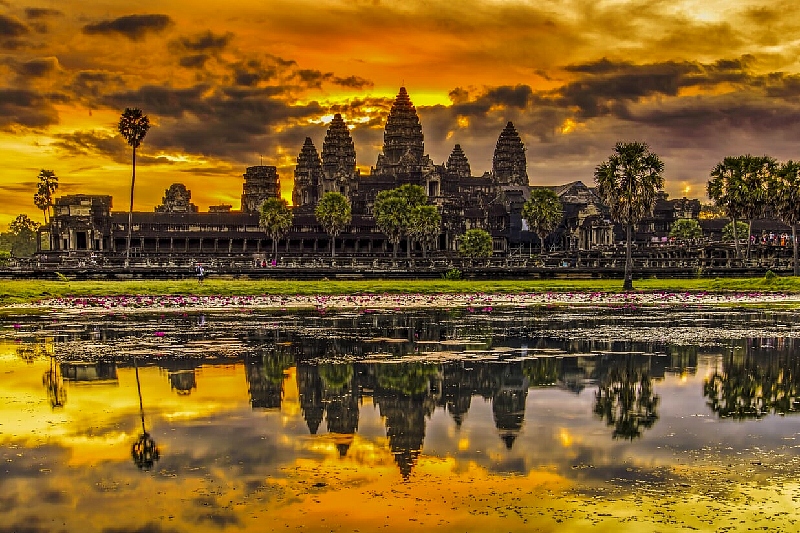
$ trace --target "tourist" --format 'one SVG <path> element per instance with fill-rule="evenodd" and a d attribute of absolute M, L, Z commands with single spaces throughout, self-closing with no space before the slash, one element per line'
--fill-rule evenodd
<path fill-rule="evenodd" d="M 202 284 L 205 273 L 204 269 L 202 265 L 198 263 L 195 269 L 199 284 L 200 282 Z"/>

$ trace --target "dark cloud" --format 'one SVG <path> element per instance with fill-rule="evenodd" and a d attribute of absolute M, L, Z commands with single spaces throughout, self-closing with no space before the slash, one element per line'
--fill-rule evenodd
<path fill-rule="evenodd" d="M 38 128 L 56 124 L 59 122 L 58 112 L 52 104 L 64 99 L 59 96 L 44 96 L 34 91 L 19 89 L 0 89 L 0 129 L 14 129 L 14 126 L 21 126 L 31 128 Z"/>
<path fill-rule="evenodd" d="M 12 17 L 6 15 L 0 14 L 0 38 L 4 39 L 24 36 L 30 32 L 27 26 L 18 20 Z"/>
<path fill-rule="evenodd" d="M 66 86 L 66 90 L 73 94 L 80 100 L 89 100 L 90 107 L 96 105 L 96 101 L 101 95 L 114 90 L 125 85 L 121 76 L 117 74 L 104 71 L 79 71 L 73 77 L 70 83 Z"/>
<path fill-rule="evenodd" d="M 232 73 L 232 80 L 235 85 L 246 87 L 256 87 L 262 82 L 270 81 L 277 78 L 280 66 L 273 64 L 264 65 L 261 60 L 253 59 L 252 60 L 244 61 L 231 65 Z"/>
<path fill-rule="evenodd" d="M 52 57 L 46 58 L 39 58 L 24 62 L 10 61 L 6 62 L 19 77 L 26 78 L 38 78 L 45 77 L 59 69 L 59 64 L 57 58 Z"/>
<path fill-rule="evenodd" d="M 181 37 L 177 42 L 185 50 L 197 52 L 220 51 L 226 48 L 234 36 L 234 34 L 229 32 L 222 35 L 215 35 L 210 30 L 191 37 Z"/>
<path fill-rule="evenodd" d="M 54 140 L 53 145 L 68 156 L 104 156 L 119 162 L 127 162 L 127 148 L 122 138 L 104 131 L 77 131 L 70 133 L 56 134 L 52 136 Z"/>
<path fill-rule="evenodd" d="M 168 15 L 160 14 L 149 14 L 145 15 L 130 15 L 111 20 L 107 20 L 87 25 L 83 27 L 83 33 L 91 35 L 99 34 L 103 35 L 114 34 L 120 34 L 134 41 L 143 39 L 147 33 L 158 33 L 164 30 L 168 27 L 173 24 L 172 20 Z"/>
<path fill-rule="evenodd" d="M 45 8 L 34 8 L 30 7 L 25 9 L 25 15 L 27 19 L 31 20 L 35 20 L 57 16 L 63 15 L 63 13 L 57 9 Z"/>
<path fill-rule="evenodd" d="M 206 54 L 197 54 L 193 55 L 185 56 L 179 59 L 179 63 L 182 67 L 195 69 L 199 69 L 204 67 L 206 63 L 211 57 L 210 55 Z"/>
<path fill-rule="evenodd" d="M 322 71 L 310 69 L 299 69 L 295 71 L 294 76 L 300 83 L 309 88 L 321 88 L 323 82 L 326 81 L 331 80 L 334 76 L 332 72 L 323 73 Z"/>
<path fill-rule="evenodd" d="M 145 525 L 136 528 L 126 527 L 103 528 L 103 533 L 178 533 L 180 530 L 173 528 L 166 528 L 156 522 L 149 522 Z"/>
<path fill-rule="evenodd" d="M 331 81 L 335 84 L 344 87 L 361 90 L 374 87 L 374 83 L 372 81 L 356 76 L 349 76 L 344 78 L 334 77 Z"/>
<path fill-rule="evenodd" d="M 265 144 L 275 146 L 275 142 L 270 143 L 267 137 L 281 130 L 291 129 L 294 124 L 308 122 L 324 114 L 325 109 L 315 102 L 304 105 L 293 105 L 286 93 L 287 89 L 280 86 L 258 87 L 231 87 L 215 90 L 207 85 L 198 85 L 193 87 L 178 89 L 165 86 L 145 86 L 133 91 L 115 93 L 102 98 L 104 105 L 119 109 L 132 106 L 140 107 L 157 124 L 151 129 L 145 142 L 152 150 L 175 151 L 188 154 L 198 154 L 232 160 L 249 157 L 262 150 Z"/>
<path fill-rule="evenodd" d="M 15 18 L 6 15 L 0 14 L 0 48 L 8 50 L 16 50 L 25 47 L 26 43 L 19 38 L 30 34 L 30 29 L 25 24 Z"/>

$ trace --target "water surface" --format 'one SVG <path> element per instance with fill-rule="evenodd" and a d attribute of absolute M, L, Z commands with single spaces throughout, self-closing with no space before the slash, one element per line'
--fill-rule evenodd
<path fill-rule="evenodd" d="M 228 531 L 255 530 L 346 531 L 412 530 L 473 531 L 797 531 L 798 525 L 800 334 L 797 311 L 695 308 L 572 308 L 434 310 L 280 313 L 55 314 L 4 318 L 0 326 L 0 452 L 4 464 L 0 487 L 0 531 Z"/>

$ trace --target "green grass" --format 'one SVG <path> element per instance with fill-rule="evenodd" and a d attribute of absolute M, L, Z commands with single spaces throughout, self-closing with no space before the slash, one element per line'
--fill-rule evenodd
<path fill-rule="evenodd" d="M 527 281 L 509 280 L 487 281 L 455 280 L 291 281 L 273 281 L 220 280 L 211 278 L 200 284 L 195 280 L 161 281 L 0 281 L 0 305 L 32 302 L 43 299 L 73 296 L 160 295 L 221 295 L 306 294 L 421 293 L 425 294 L 446 293 L 480 293 L 553 292 L 622 292 L 622 280 L 531 280 Z M 800 278 L 788 277 L 762 278 L 670 279 L 647 279 L 634 281 L 635 290 L 646 292 L 660 291 L 679 292 L 767 292 L 800 293 Z"/>

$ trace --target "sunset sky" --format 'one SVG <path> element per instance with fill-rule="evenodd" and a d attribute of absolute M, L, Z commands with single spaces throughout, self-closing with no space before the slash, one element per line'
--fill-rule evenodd
<path fill-rule="evenodd" d="M 43 221 L 32 201 L 39 169 L 53 169 L 61 181 L 56 196 L 77 193 L 113 195 L 115 210 L 126 211 L 130 184 L 130 150 L 115 129 L 123 108 L 140 106 L 154 124 L 137 155 L 136 210 L 152 211 L 171 183 L 184 182 L 201 211 L 224 202 L 239 208 L 244 167 L 263 163 L 277 166 L 285 196 L 289 195 L 295 160 L 306 136 L 320 149 L 331 114 L 340 112 L 350 126 L 363 176 L 374 165 L 382 143 L 385 118 L 400 86 L 405 86 L 421 117 L 426 151 L 436 163 L 444 163 L 456 142 L 462 146 L 476 176 L 490 169 L 495 143 L 507 120 L 513 121 L 527 148 L 528 173 L 532 185 L 553 185 L 578 180 L 593 184 L 593 169 L 609 156 L 616 141 L 643 140 L 664 160 L 667 193 L 704 199 L 710 169 L 726 155 L 767 154 L 782 160 L 800 158 L 800 6 L 796 1 L 461 0 L 242 0 L 231 2 L 196 0 L 87 1 L 0 0 L 0 231 L 20 212 Z"/>

